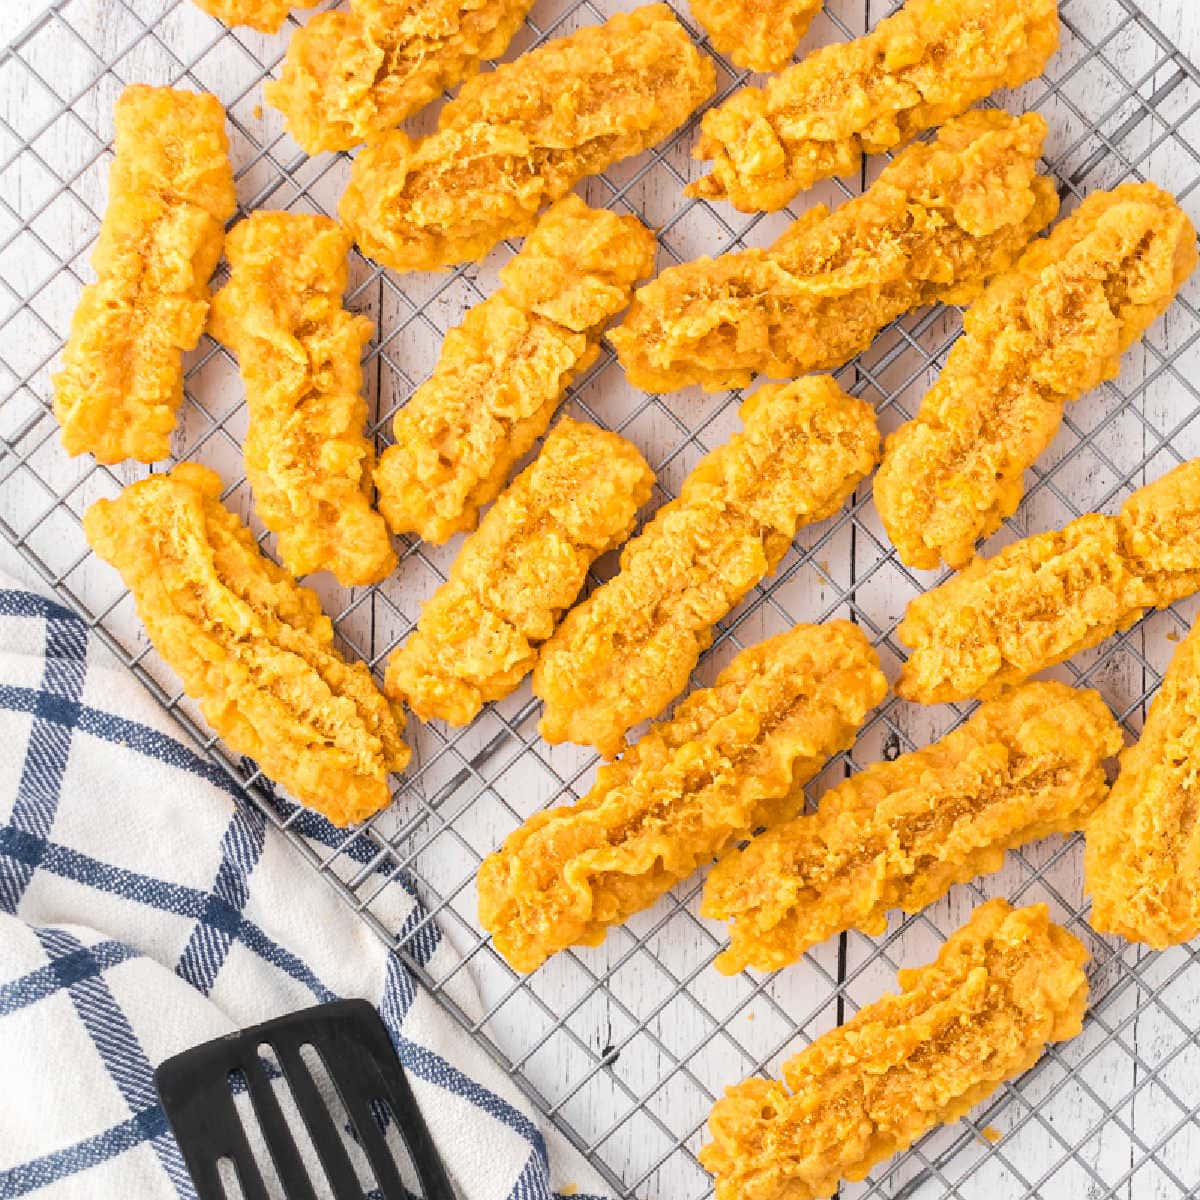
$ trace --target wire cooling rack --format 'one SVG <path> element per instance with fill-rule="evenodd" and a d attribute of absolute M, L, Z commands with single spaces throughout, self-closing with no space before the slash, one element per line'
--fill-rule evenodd
<path fill-rule="evenodd" d="M 1094 936 L 1085 923 L 1078 839 L 1053 839 L 1010 855 L 1006 869 L 872 939 L 846 934 L 779 975 L 722 978 L 709 968 L 721 931 L 697 918 L 699 880 L 692 880 L 592 950 L 563 953 L 530 978 L 516 978 L 478 934 L 473 877 L 479 860 L 533 810 L 584 792 L 595 760 L 575 748 L 542 745 L 527 686 L 462 731 L 409 724 L 416 755 L 389 808 L 368 825 L 378 853 L 370 865 L 303 840 L 247 762 L 225 758 L 146 641 L 112 571 L 89 556 L 78 522 L 87 503 L 145 472 L 132 464 L 109 469 L 62 454 L 48 405 L 50 365 L 61 347 L 103 209 L 113 102 L 124 83 L 141 80 L 211 89 L 227 104 L 241 206 L 333 210 L 348 168 L 345 155 L 306 159 L 282 133 L 277 114 L 259 108 L 262 79 L 277 70 L 286 40 L 223 30 L 183 0 L 58 0 L 0 56 L 0 527 L 9 541 L 96 630 L 196 741 L 241 782 L 321 873 L 624 1196 L 688 1200 L 709 1195 L 711 1183 L 695 1159 L 708 1109 L 725 1084 L 766 1071 L 892 985 L 897 964 L 925 961 L 982 897 L 1048 904 L 1091 949 L 1092 1000 L 1085 1032 L 998 1093 L 974 1118 L 933 1134 L 841 1194 L 854 1197 L 1173 1197 L 1197 1195 L 1200 1175 L 1200 960 L 1186 947 L 1158 955 Z M 1131 0 L 1063 0 L 1064 44 L 1046 76 L 1000 102 L 1044 112 L 1052 128 L 1046 156 L 1070 207 L 1086 191 L 1148 176 L 1176 192 L 1193 214 L 1200 173 L 1200 74 Z M 1113 511 L 1129 491 L 1200 450 L 1200 286 L 1195 282 L 1128 358 L 1121 378 L 1072 407 L 1060 435 L 1033 472 L 1027 502 L 989 548 L 1095 508 Z M 883 535 L 865 487 L 838 517 L 803 532 L 778 572 L 725 621 L 696 678 L 706 683 L 737 649 L 798 621 L 848 616 L 867 629 L 893 679 L 900 656 L 893 630 L 908 600 L 935 580 L 902 568 Z M 387 444 L 391 415 L 431 368 L 443 333 L 492 288 L 512 246 L 447 275 L 395 275 L 356 258 L 349 304 L 378 321 L 367 372 L 379 443 Z M 638 214 L 660 229 L 660 265 L 770 240 L 794 213 L 750 217 L 684 198 L 693 125 L 652 152 L 587 183 L 588 200 Z M 671 497 L 694 462 L 736 428 L 737 394 L 648 396 L 632 391 L 608 352 L 574 388 L 565 409 L 621 431 L 642 447 L 660 475 L 656 503 Z M 176 459 L 200 459 L 224 473 L 230 505 L 252 517 L 239 451 L 246 420 L 234 363 L 208 339 L 188 360 L 187 400 L 173 445 Z M 412 543 L 392 581 L 347 593 L 315 580 L 346 647 L 379 668 L 446 571 L 455 550 Z M 957 311 L 938 309 L 896 324 L 839 378 L 876 405 L 886 430 L 912 413 L 959 328 Z M 1097 687 L 1134 733 L 1191 611 L 1161 613 L 1056 672 L 1063 678 Z M 965 708 L 921 709 L 892 699 L 875 714 L 852 754 L 836 759 L 810 789 L 814 796 L 858 765 L 921 745 L 961 721 Z M 384 879 L 403 873 L 415 881 L 429 914 L 461 952 L 461 962 L 437 974 L 420 950 L 422 926 L 396 934 L 375 913 Z M 616 2 L 540 0 L 509 54 L 614 12 Z M 891 9 L 879 0 L 832 0 L 801 48 L 861 34 Z M 870 182 L 867 175 L 804 197 L 836 202 Z M 743 78 L 718 57 L 722 95 Z"/>

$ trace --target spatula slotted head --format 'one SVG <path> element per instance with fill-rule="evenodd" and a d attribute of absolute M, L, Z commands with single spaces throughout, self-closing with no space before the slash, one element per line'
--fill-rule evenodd
<path fill-rule="evenodd" d="M 231 1162 L 244 1200 L 269 1200 L 270 1194 L 235 1102 L 230 1080 L 241 1074 L 276 1175 L 288 1200 L 362 1200 L 366 1193 L 343 1139 L 338 1119 L 301 1054 L 309 1046 L 325 1066 L 374 1177 L 373 1186 L 388 1200 L 409 1200 L 398 1166 L 375 1114 L 383 1103 L 390 1109 L 419 1179 L 424 1200 L 455 1200 L 454 1193 L 382 1021 L 371 1004 L 359 999 L 316 1006 L 189 1049 L 161 1063 L 155 1077 L 160 1098 L 201 1200 L 233 1200 L 221 1179 L 221 1160 Z M 259 1048 L 265 1046 L 272 1050 L 302 1119 L 307 1138 L 289 1124 L 280 1105 L 279 1092 Z M 311 1141 L 326 1178 L 315 1178 L 299 1147 Z"/>

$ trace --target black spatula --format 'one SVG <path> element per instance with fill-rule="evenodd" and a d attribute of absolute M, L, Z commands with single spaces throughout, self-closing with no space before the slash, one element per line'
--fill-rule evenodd
<path fill-rule="evenodd" d="M 195 1047 L 164 1061 L 157 1070 L 155 1085 L 201 1200 L 229 1200 L 218 1169 L 221 1159 L 232 1160 L 244 1200 L 268 1200 L 268 1190 L 235 1105 L 230 1079 L 232 1072 L 241 1072 L 264 1140 L 288 1200 L 323 1200 L 332 1193 L 335 1200 L 362 1200 L 365 1194 L 340 1132 L 338 1122 L 303 1059 L 301 1049 L 310 1045 L 326 1066 L 373 1173 L 376 1187 L 387 1200 L 408 1200 L 399 1169 L 373 1111 L 382 1102 L 389 1106 L 419 1179 L 424 1200 L 455 1200 L 455 1195 L 387 1033 L 373 1006 L 364 1000 L 349 1000 L 313 1007 Z M 328 1181 L 314 1180 L 303 1159 L 295 1129 L 290 1129 L 259 1048 L 265 1044 L 273 1050 Z"/>

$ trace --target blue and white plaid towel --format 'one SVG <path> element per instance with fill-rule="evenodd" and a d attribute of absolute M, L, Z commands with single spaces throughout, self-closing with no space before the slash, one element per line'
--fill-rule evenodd
<path fill-rule="evenodd" d="M 414 984 L 401 966 L 217 769 L 177 739 L 171 721 L 69 611 L 0 577 L 0 1108 L 0 1198 L 29 1195 L 150 1200 L 195 1193 L 155 1095 L 152 1068 L 175 1052 L 233 1030 L 338 997 L 365 996 L 378 1006 L 463 1200 L 547 1200 L 569 1184 L 572 1195 L 600 1192 L 595 1175 L 554 1131 L 542 1129 L 507 1077 Z M 399 884 L 389 885 L 393 928 L 421 919 L 415 900 Z M 431 927 L 419 951 L 432 965 L 455 950 Z M 306 813 L 308 836 L 334 839 L 333 827 Z"/>

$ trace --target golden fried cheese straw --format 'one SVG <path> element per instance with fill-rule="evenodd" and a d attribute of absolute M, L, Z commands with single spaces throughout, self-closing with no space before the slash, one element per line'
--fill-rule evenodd
<path fill-rule="evenodd" d="M 68 454 L 90 453 L 103 464 L 131 458 L 148 463 L 166 457 L 183 393 L 182 352 L 194 348 L 203 332 L 209 309 L 209 280 L 221 254 L 225 222 L 234 214 L 236 202 L 222 107 L 213 95 L 133 84 L 123 91 L 115 106 L 115 155 L 109 175 L 109 201 L 91 261 L 98 280 L 85 288 L 74 315 L 60 373 L 54 377 L 54 409 Z"/>
<path fill-rule="evenodd" d="M 749 966 L 768 971 L 784 967 L 827 938 L 852 928 L 874 935 L 884 933 L 890 908 L 915 913 L 939 899 L 954 885 L 1000 869 L 1006 850 L 1049 834 L 1077 831 L 1108 792 L 1103 762 L 1121 751 L 1122 731 L 1097 692 L 1076 690 L 1056 682 L 1033 682 L 978 708 L 967 722 L 936 743 L 887 762 L 876 762 L 823 795 L 818 810 L 778 825 L 722 859 L 707 880 L 701 915 L 731 922 L 731 946 L 714 960 L 718 970 L 731 975 Z"/>
<path fill-rule="evenodd" d="M 548 743 L 568 741 L 595 746 L 609 758 L 621 750 L 625 733 L 640 721 L 657 715 L 684 687 L 702 652 L 711 644 L 713 625 L 738 604 L 751 588 L 778 566 L 800 527 L 833 515 L 877 462 L 879 436 L 871 406 L 846 395 L 830 377 L 812 377 L 787 385 L 770 385 L 757 390 L 740 408 L 744 431 L 702 459 L 683 483 L 678 498 L 662 508 L 621 554 L 620 571 L 572 611 L 543 650 L 534 675 L 533 692 L 546 702 L 539 730 Z"/>
<path fill-rule="evenodd" d="M 506 839 L 503 848 L 483 862 L 477 879 L 481 925 L 493 935 L 494 944 L 516 970 L 531 971 L 552 954 L 573 944 L 599 945 L 608 927 L 647 907 L 700 866 L 759 827 L 789 818 L 804 805 L 803 788 L 830 756 L 849 747 L 869 711 L 885 697 L 887 686 L 875 652 L 857 626 L 838 620 L 824 625 L 801 625 L 740 652 L 720 674 L 714 685 L 689 695 L 670 720 L 653 726 L 619 761 L 602 766 L 590 791 L 574 805 L 539 812 Z"/>
<path fill-rule="evenodd" d="M 229 26 L 247 26 L 261 32 L 273 33 L 279 30 L 290 10 L 312 8 L 320 0 L 193 0 L 200 9 Z"/>
<path fill-rule="evenodd" d="M 831 211 L 820 205 L 806 212 L 769 250 L 751 249 L 671 267 L 639 291 L 623 324 L 609 335 L 632 384 L 659 393 L 698 383 L 710 391 L 747 386 L 755 372 L 782 378 L 835 367 L 866 348 L 887 323 L 911 310 L 934 302 L 965 303 L 977 296 L 987 278 L 1010 267 L 1030 239 L 1052 219 L 1059 204 L 1053 181 L 1035 173 L 1047 125 L 1037 114 L 1017 118 L 992 110 L 974 112 L 945 125 L 934 142 L 906 149 L 865 193 Z"/>
<path fill-rule="evenodd" d="M 636 218 L 588 208 L 577 196 L 567 196 L 546 212 L 520 251 L 500 272 L 503 288 L 468 312 L 462 325 L 448 332 L 433 376 L 415 391 L 394 420 L 395 445 L 384 452 L 376 472 L 380 509 L 396 533 L 414 533 L 437 544 L 476 525 L 479 508 L 496 498 L 513 468 L 546 429 L 570 382 L 596 359 L 604 323 L 628 305 L 635 282 L 652 272 L 656 239 Z"/>
<path fill-rule="evenodd" d="M 976 559 L 964 572 L 913 600 L 896 632 L 902 643 L 913 649 L 896 687 L 900 696 L 926 704 L 990 697 L 1132 625 L 1150 609 L 1162 607 L 1200 590 L 1200 459 L 1193 459 L 1130 495 L 1116 517 L 1088 513 L 1059 530 L 1035 535 L 1010 545 L 992 559 Z"/>
<path fill-rule="evenodd" d="M 732 1087 L 713 1108 L 708 1124 L 713 1140 L 700 1150 L 700 1161 L 716 1178 L 716 1200 L 815 1200 L 833 1195 L 840 1180 L 861 1181 L 874 1165 L 904 1149 L 934 1127 L 956 1121 L 1003 1083 L 1034 1066 L 1048 1043 L 1065 1041 L 1080 1033 L 1089 989 L 1083 967 L 1089 956 L 1077 938 L 1049 920 L 1045 903 L 1013 910 L 1004 899 L 995 899 L 975 909 L 968 922 L 947 940 L 931 964 L 898 972 L 899 993 L 888 993 L 784 1063 L 782 1081 L 753 1078 Z"/>
<path fill-rule="evenodd" d="M 1058 0 L 909 0 L 902 9 L 857 41 L 825 46 L 771 79 L 763 88 L 745 87 L 705 115 L 694 157 L 712 161 L 712 173 L 688 187 L 688 193 L 711 200 L 724 199 L 743 211 L 776 210 L 821 179 L 858 171 L 863 155 L 892 149 L 962 113 L 998 88 L 1017 86 L 1037 76 L 1059 44 Z"/>
<path fill-rule="evenodd" d="M 1139 742 L 1122 755 L 1121 770 L 1107 801 L 1095 812 L 1085 832 L 1085 887 L 1092 897 L 1091 926 L 1101 932 L 1118 934 L 1158 949 L 1189 941 L 1200 934 L 1200 826 L 1197 797 L 1200 777 L 1200 623 L 1176 650 L 1161 687 L 1151 706 Z"/>
<path fill-rule="evenodd" d="M 904 564 L 931 570 L 943 561 L 957 569 L 970 562 L 976 541 L 993 533 L 1016 509 L 1024 493 L 1024 473 L 1054 438 L 1066 404 L 1119 373 L 1121 356 L 1167 308 L 1197 262 L 1196 230 L 1171 196 L 1150 182 L 1093 193 L 1046 238 L 1032 244 L 1012 270 L 995 279 L 965 316 L 965 334 L 953 347 L 938 381 L 924 399 L 917 416 L 887 438 L 883 460 L 873 485 L 876 506 Z"/>
<path fill-rule="evenodd" d="M 374 449 L 363 432 L 368 413 L 362 390 L 361 351 L 374 330 L 371 320 L 344 311 L 341 298 L 347 284 L 350 237 L 330 218 L 306 214 L 259 211 L 234 226 L 226 243 L 232 278 L 213 300 L 212 332 L 237 353 L 249 411 L 249 427 L 244 446 L 246 470 L 260 518 L 278 537 L 279 556 L 294 575 L 329 569 L 343 586 L 367 585 L 385 578 L 397 564 L 384 520 L 370 505 Z"/>
<path fill-rule="evenodd" d="M 255 536 L 220 502 L 221 480 L 211 469 L 189 463 L 129 486 L 114 501 L 98 500 L 84 514 L 84 531 L 94 551 L 117 569 L 133 595 L 151 641 L 199 705 L 206 720 L 235 752 L 254 758 L 264 774 L 340 826 L 361 820 L 389 803 L 388 772 L 403 770 L 411 753 L 401 738 L 403 715 L 378 692 L 364 663 L 347 663 L 333 647 L 333 629 L 315 594 L 261 554 Z"/>
<path fill-rule="evenodd" d="M 339 211 L 365 254 L 397 270 L 432 269 L 482 257 L 502 239 L 521 236 L 533 227 L 539 209 L 567 194 L 579 181 L 654 145 L 680 126 L 716 89 L 713 61 L 699 51 L 665 4 L 652 4 L 551 41 L 490 73 L 471 79 L 441 113 L 437 132 L 418 141 L 395 129 L 357 155 Z"/>
<path fill-rule="evenodd" d="M 402 699 L 423 719 L 441 718 L 457 726 L 471 722 L 484 703 L 509 695 L 533 667 L 541 644 L 551 635 L 562 613 L 574 602 L 596 557 L 624 541 L 634 527 L 637 509 L 650 498 L 654 475 L 637 449 L 618 435 L 566 418 L 551 432 L 536 460 L 501 495 L 475 533 L 465 541 L 446 581 L 423 606 L 416 631 L 390 657 L 385 686 L 389 695 Z"/>
<path fill-rule="evenodd" d="M 757 71 L 778 71 L 788 63 L 815 16 L 822 8 L 823 0 L 691 0 L 691 10 L 708 34 L 713 47 L 737 66 Z"/>
<path fill-rule="evenodd" d="M 532 4 L 532 0 L 352 0 L 350 9 L 321 12 L 292 36 L 279 81 L 264 86 L 265 99 L 284 114 L 287 129 L 306 153 L 347 150 L 390 129 L 478 71 L 481 61 L 502 55 Z"/>

